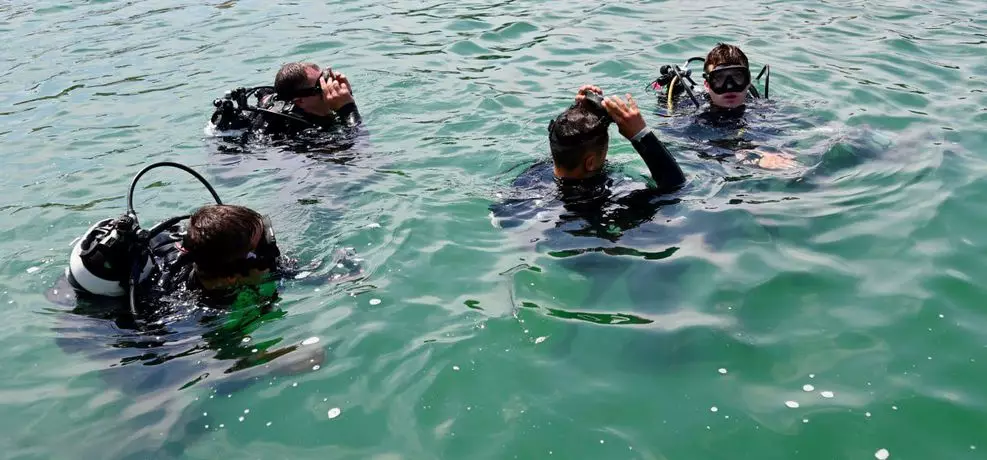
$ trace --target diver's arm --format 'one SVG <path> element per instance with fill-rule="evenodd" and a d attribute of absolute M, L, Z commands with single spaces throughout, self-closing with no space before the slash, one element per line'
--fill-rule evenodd
<path fill-rule="evenodd" d="M 660 191 L 670 191 L 681 187 L 686 181 L 684 174 L 674 158 L 665 146 L 649 128 L 645 128 L 630 139 L 631 143 L 646 164 L 655 183 Z"/>
<path fill-rule="evenodd" d="M 620 97 L 610 96 L 603 101 L 603 105 L 607 112 L 617 125 L 621 134 L 629 140 L 647 165 L 651 174 L 657 185 L 657 190 L 664 192 L 673 190 L 684 184 L 686 178 L 674 158 L 664 145 L 648 127 L 634 99 L 628 93 L 626 104 Z"/>
<path fill-rule="evenodd" d="M 343 73 L 330 73 L 332 81 L 321 80 L 321 84 L 323 88 L 323 96 L 334 111 L 342 124 L 347 127 L 352 127 L 360 124 L 362 120 L 353 96 L 350 82 Z"/>
<path fill-rule="evenodd" d="M 353 127 L 362 124 L 362 118 L 355 102 L 350 102 L 335 112 L 341 124 L 347 127 Z"/>

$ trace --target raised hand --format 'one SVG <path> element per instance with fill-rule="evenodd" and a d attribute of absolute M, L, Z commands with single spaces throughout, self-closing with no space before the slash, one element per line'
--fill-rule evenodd
<path fill-rule="evenodd" d="M 630 139 L 648 126 L 647 125 L 636 103 L 630 94 L 626 94 L 627 101 L 626 103 L 618 96 L 611 96 L 604 99 L 603 106 L 614 121 L 618 126 L 619 131 L 625 138 Z"/>

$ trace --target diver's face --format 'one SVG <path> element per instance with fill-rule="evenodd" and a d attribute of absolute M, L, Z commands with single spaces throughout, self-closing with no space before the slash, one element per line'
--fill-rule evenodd
<path fill-rule="evenodd" d="M 293 99 L 296 106 L 306 112 L 318 115 L 324 115 L 330 112 L 329 108 L 323 94 L 315 95 L 297 98 Z M 321 85 L 321 72 L 318 68 L 310 67 L 306 67 L 306 74 L 308 78 L 306 87 L 313 87 L 317 85 Z"/>
<path fill-rule="evenodd" d="M 751 75 L 746 65 L 736 64 L 720 65 L 711 68 L 707 66 L 704 73 L 704 85 L 713 105 L 726 108 L 733 108 L 745 104 L 747 93 L 751 84 Z"/>
<path fill-rule="evenodd" d="M 750 85 L 745 86 L 741 91 L 731 92 L 726 92 L 721 94 L 717 94 L 710 89 L 708 82 L 705 82 L 705 87 L 712 104 L 719 107 L 728 108 L 734 108 L 745 104 L 747 92 Z"/>
<path fill-rule="evenodd" d="M 264 236 L 263 223 L 252 237 L 251 250 L 234 259 L 231 265 L 239 267 L 235 270 L 229 270 L 230 274 L 203 278 L 200 274 L 200 280 L 206 289 L 224 289 L 239 286 L 257 285 L 266 281 L 271 272 L 268 261 L 263 259 L 265 251 L 261 251 L 262 240 Z M 245 272 L 241 271 L 244 266 L 250 267 Z"/>

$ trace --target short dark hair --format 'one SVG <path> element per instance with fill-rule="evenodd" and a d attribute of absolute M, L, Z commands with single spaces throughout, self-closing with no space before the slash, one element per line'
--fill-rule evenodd
<path fill-rule="evenodd" d="M 308 75 L 305 69 L 312 68 L 318 71 L 319 67 L 315 63 L 299 62 L 294 62 L 283 65 L 276 75 L 274 85 L 276 93 L 283 94 L 289 94 L 302 88 L 308 84 Z"/>
<path fill-rule="evenodd" d="M 209 205 L 198 209 L 191 217 L 182 245 L 192 260 L 200 270 L 211 273 L 221 270 L 225 265 L 244 257 L 253 249 L 253 240 L 258 233 L 263 231 L 262 215 L 244 206 L 228 205 Z"/>
<path fill-rule="evenodd" d="M 718 66 L 729 65 L 742 65 L 749 68 L 749 62 L 747 57 L 739 47 L 723 43 L 718 43 L 708 54 L 705 60 L 704 67 L 704 71 L 707 72 Z"/>
<path fill-rule="evenodd" d="M 549 129 L 550 147 L 554 164 L 562 169 L 571 170 L 578 168 L 588 153 L 598 153 L 606 149 L 609 143 L 608 124 L 600 116 L 581 104 L 574 104 L 567 109 L 554 120 Z"/>

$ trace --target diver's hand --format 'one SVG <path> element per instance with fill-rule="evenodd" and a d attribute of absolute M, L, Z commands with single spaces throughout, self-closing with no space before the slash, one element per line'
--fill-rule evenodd
<path fill-rule="evenodd" d="M 330 109 L 336 111 L 351 103 L 355 103 L 351 90 L 350 83 L 344 74 L 336 73 L 331 73 L 332 80 L 323 79 L 319 81 L 323 91 L 323 97 Z"/>
<path fill-rule="evenodd" d="M 607 111 L 610 116 L 618 126 L 620 134 L 629 140 L 648 126 L 631 94 L 626 94 L 627 104 L 618 96 L 611 96 L 604 99 L 603 106 Z"/>
<path fill-rule="evenodd" d="M 799 163 L 795 160 L 795 156 L 789 153 L 779 153 L 767 152 L 760 150 L 751 150 L 742 150 L 737 152 L 737 157 L 742 158 L 742 162 L 765 169 L 772 170 L 783 170 L 796 168 Z"/>
<path fill-rule="evenodd" d="M 579 88 L 575 99 L 576 103 L 581 102 L 585 97 L 586 93 L 593 92 L 602 96 L 603 94 L 603 90 L 596 86 L 588 85 L 584 85 Z"/>
<path fill-rule="evenodd" d="M 797 163 L 792 155 L 783 153 L 769 153 L 761 152 L 761 158 L 757 161 L 757 165 L 765 169 L 771 169 L 775 170 L 786 169 L 792 169 L 796 167 Z"/>

